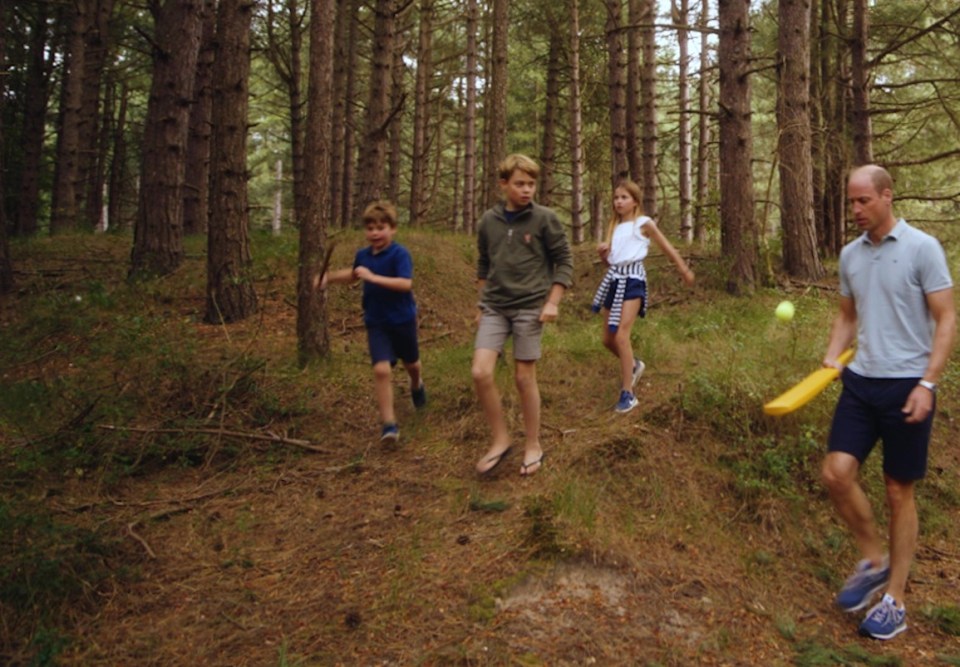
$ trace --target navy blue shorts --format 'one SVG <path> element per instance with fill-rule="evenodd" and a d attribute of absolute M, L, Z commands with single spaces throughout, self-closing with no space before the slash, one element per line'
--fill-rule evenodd
<path fill-rule="evenodd" d="M 419 352 L 417 330 L 417 320 L 414 319 L 407 323 L 399 325 L 367 325 L 369 353 L 373 364 L 383 361 L 389 361 L 392 367 L 397 363 L 398 358 L 409 364 L 419 361 Z"/>
<path fill-rule="evenodd" d="M 636 299 L 646 300 L 646 281 L 628 277 L 625 290 L 624 301 Z M 609 311 L 612 307 L 613 301 L 615 297 L 616 290 L 619 279 L 611 282 L 604 299 L 603 307 Z M 642 303 L 641 310 L 644 310 Z"/>
<path fill-rule="evenodd" d="M 835 410 L 828 445 L 828 451 L 849 453 L 862 464 L 879 439 L 883 444 L 883 472 L 897 481 L 908 482 L 922 479 L 926 473 L 928 449 L 935 407 L 924 421 L 919 423 L 907 423 L 901 410 L 920 378 L 875 379 L 861 376 L 845 368 L 841 376 L 843 388 Z"/>

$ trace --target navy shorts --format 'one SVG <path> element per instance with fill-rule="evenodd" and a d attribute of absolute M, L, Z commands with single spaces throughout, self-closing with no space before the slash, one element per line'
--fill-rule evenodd
<path fill-rule="evenodd" d="M 407 364 L 418 362 L 419 358 L 419 352 L 417 330 L 417 320 L 413 318 L 410 322 L 398 325 L 367 325 L 369 353 L 373 364 L 384 361 L 389 361 L 392 367 L 400 358 Z"/>
<path fill-rule="evenodd" d="M 917 385 L 919 378 L 874 379 L 861 376 L 846 368 L 841 375 L 843 388 L 835 410 L 828 445 L 828 451 L 849 453 L 862 464 L 879 439 L 883 444 L 883 472 L 897 481 L 908 482 L 922 479 L 926 473 L 928 449 L 935 407 L 922 423 L 906 423 L 902 409 L 909 395 Z"/>
<path fill-rule="evenodd" d="M 635 299 L 641 299 L 644 303 L 640 305 L 642 310 L 646 300 L 646 281 L 628 277 L 625 290 L 624 301 Z M 619 279 L 611 282 L 604 299 L 603 306 L 605 309 L 610 310 L 614 300 L 617 286 Z"/>

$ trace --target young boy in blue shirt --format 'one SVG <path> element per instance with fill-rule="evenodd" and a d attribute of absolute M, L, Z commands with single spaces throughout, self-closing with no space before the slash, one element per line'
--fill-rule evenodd
<path fill-rule="evenodd" d="M 417 330 L 417 312 L 412 290 L 413 264 L 411 255 L 406 248 L 393 240 L 397 230 L 397 215 L 395 207 L 387 201 L 375 201 L 367 206 L 363 214 L 365 238 L 369 245 L 357 251 L 352 268 L 325 273 L 320 280 L 320 287 L 325 288 L 328 282 L 348 283 L 358 280 L 363 281 L 362 304 L 370 354 L 374 372 L 375 392 L 382 422 L 381 441 L 387 443 L 399 440 L 399 431 L 394 410 L 392 368 L 400 358 L 410 379 L 411 395 L 414 406 L 419 409 L 426 404 L 426 393 L 422 377 L 422 367 L 419 354 Z"/>

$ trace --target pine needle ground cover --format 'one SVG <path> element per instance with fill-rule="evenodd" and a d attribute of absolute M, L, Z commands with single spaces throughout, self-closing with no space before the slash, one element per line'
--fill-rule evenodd
<path fill-rule="evenodd" d="M 626 664 L 669 665 L 947 665 L 960 663 L 958 612 L 960 497 L 955 363 L 943 379 L 929 477 L 920 487 L 921 544 L 909 586 L 909 631 L 888 645 L 856 637 L 857 619 L 835 610 L 831 599 L 857 556 L 818 483 L 819 464 L 837 386 L 786 419 L 766 417 L 761 404 L 818 366 L 835 306 L 835 277 L 816 285 L 781 285 L 741 299 L 726 296 L 718 260 L 693 256 L 699 283 L 688 291 L 663 258 L 652 258 L 650 315 L 634 327 L 634 347 L 648 365 L 639 390 L 641 406 L 626 416 L 612 413 L 618 386 L 615 361 L 600 345 L 600 320 L 587 307 L 601 271 L 591 247 L 577 248 L 576 283 L 544 337 L 545 355 L 538 368 L 543 405 L 544 469 L 521 479 L 519 456 L 510 457 L 488 478 L 477 478 L 472 467 L 489 443 L 470 377 L 475 288 L 471 239 L 403 229 L 398 239 L 414 253 L 428 408 L 415 413 L 403 376 L 395 374 L 401 443 L 381 447 L 357 286 L 330 287 L 331 359 L 301 371 L 295 364 L 295 237 L 255 237 L 260 314 L 237 325 L 202 324 L 205 276 L 201 242 L 193 241 L 185 265 L 171 277 L 149 282 L 125 282 L 129 237 L 83 236 L 14 243 L 18 291 L 0 302 L 0 663 L 75 665 Z M 510 361 L 503 362 L 497 377 L 518 443 L 522 432 Z M 348 267 L 363 235 L 344 232 L 332 264 Z M 879 509 L 883 490 L 878 457 L 866 467 L 866 489 Z M 786 294 L 798 308 L 792 323 L 776 322 L 772 310 Z"/>

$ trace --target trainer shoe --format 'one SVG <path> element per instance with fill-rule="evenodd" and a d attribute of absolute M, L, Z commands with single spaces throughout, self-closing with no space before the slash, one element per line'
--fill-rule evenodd
<path fill-rule="evenodd" d="M 884 640 L 890 639 L 907 629 L 905 621 L 905 606 L 897 607 L 895 599 L 886 593 L 880 602 L 872 607 L 859 627 L 859 633 L 864 636 Z"/>
<path fill-rule="evenodd" d="M 635 359 L 634 361 L 632 379 L 632 387 L 636 387 L 635 386 L 642 375 L 645 369 L 645 365 L 643 361 L 639 359 Z"/>
<path fill-rule="evenodd" d="M 861 560 L 857 565 L 855 572 L 847 580 L 836 598 L 836 602 L 844 611 L 853 612 L 862 609 L 868 605 L 872 597 L 886 585 L 889 579 L 890 571 L 888 559 L 885 558 L 881 566 L 874 568 L 868 559 Z"/>
<path fill-rule="evenodd" d="M 425 386 L 422 382 L 419 387 L 411 391 L 411 396 L 413 404 L 417 409 L 424 407 L 427 402 L 427 397 L 425 389 Z"/>
<path fill-rule="evenodd" d="M 632 392 L 622 389 L 619 400 L 615 408 L 616 413 L 624 413 L 628 412 L 637 406 L 639 402 Z"/>
<path fill-rule="evenodd" d="M 395 442 L 399 439 L 400 435 L 398 427 L 396 423 L 387 423 L 383 425 L 381 433 L 380 441 L 386 443 Z"/>

